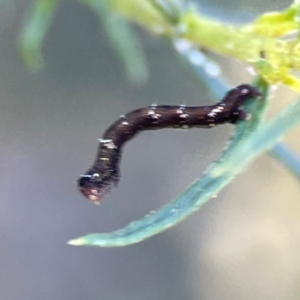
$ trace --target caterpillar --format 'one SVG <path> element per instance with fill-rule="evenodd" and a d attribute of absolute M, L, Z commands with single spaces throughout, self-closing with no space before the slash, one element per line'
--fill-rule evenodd
<path fill-rule="evenodd" d="M 237 121 L 247 119 L 247 114 L 239 107 L 247 100 L 253 98 L 259 98 L 261 95 L 255 88 L 248 84 L 244 84 L 232 89 L 227 93 L 221 101 L 213 105 L 188 107 L 183 105 L 179 106 L 165 105 L 153 105 L 149 107 L 134 110 L 122 116 L 107 129 L 99 141 L 98 151 L 93 165 L 89 168 L 85 174 L 80 176 L 78 180 L 78 188 L 84 196 L 95 203 L 99 203 L 102 198 L 117 184 L 120 178 L 119 164 L 121 159 L 123 146 L 141 131 L 150 130 L 156 130 L 166 128 L 180 128 L 184 129 L 191 128 L 211 128 L 217 125 L 227 123 L 235 124 Z"/>

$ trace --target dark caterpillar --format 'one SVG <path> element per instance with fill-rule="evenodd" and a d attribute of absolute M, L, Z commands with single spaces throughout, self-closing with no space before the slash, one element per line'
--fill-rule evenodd
<path fill-rule="evenodd" d="M 95 162 L 78 180 L 78 186 L 80 191 L 90 200 L 97 203 L 106 194 L 118 183 L 120 177 L 119 166 L 123 147 L 127 141 L 134 137 L 138 133 L 145 130 L 153 130 L 165 128 L 182 128 L 184 129 L 193 127 L 210 128 L 220 124 L 229 123 L 235 124 L 237 121 L 246 119 L 247 115 L 240 107 L 245 101 L 251 98 L 257 98 L 261 95 L 254 87 L 245 84 L 237 87 L 229 91 L 221 101 L 213 105 L 207 106 L 188 107 L 184 106 L 171 106 L 167 105 L 159 106 L 153 105 L 146 108 L 142 108 L 132 111 L 121 117 L 110 126 L 99 141 L 99 147 Z"/>

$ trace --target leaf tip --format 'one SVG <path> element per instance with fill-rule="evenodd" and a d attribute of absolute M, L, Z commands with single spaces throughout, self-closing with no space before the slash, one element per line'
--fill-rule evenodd
<path fill-rule="evenodd" d="M 70 240 L 66 243 L 73 246 L 81 246 L 86 245 L 86 243 L 84 239 L 80 238 L 76 239 Z"/>

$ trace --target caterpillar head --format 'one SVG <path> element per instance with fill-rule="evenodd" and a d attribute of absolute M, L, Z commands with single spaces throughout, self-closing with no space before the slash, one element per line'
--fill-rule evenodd
<path fill-rule="evenodd" d="M 99 173 L 93 172 L 87 172 L 87 173 L 81 176 L 80 177 L 77 182 L 78 183 L 78 187 L 81 193 L 88 199 L 96 204 L 99 204 L 103 197 L 108 194 L 111 190 L 117 183 L 117 176 L 108 176 L 102 177 Z"/>

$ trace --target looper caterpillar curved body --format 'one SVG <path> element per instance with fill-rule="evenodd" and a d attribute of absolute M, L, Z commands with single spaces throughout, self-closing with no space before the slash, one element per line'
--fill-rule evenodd
<path fill-rule="evenodd" d="M 94 164 L 78 180 L 78 186 L 83 195 L 93 202 L 97 203 L 118 183 L 120 176 L 119 166 L 123 147 L 126 143 L 140 132 L 147 130 L 154 130 L 166 128 L 211 128 L 217 125 L 228 123 L 235 124 L 237 121 L 246 119 L 247 115 L 240 107 L 246 100 L 253 98 L 257 98 L 261 95 L 253 86 L 244 84 L 230 90 L 221 101 L 213 105 L 205 106 L 197 106 L 193 107 L 164 105 L 159 106 L 155 105 L 148 107 L 134 110 L 121 117 L 110 126 L 104 133 L 99 142 L 98 152 Z"/>

